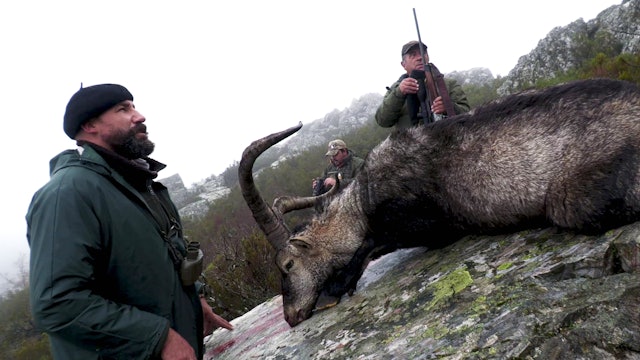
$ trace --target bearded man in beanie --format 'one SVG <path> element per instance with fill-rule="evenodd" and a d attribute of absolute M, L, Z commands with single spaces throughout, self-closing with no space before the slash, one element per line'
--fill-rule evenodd
<path fill-rule="evenodd" d="M 154 180 L 164 165 L 148 157 L 154 149 L 154 143 L 149 140 L 144 116 L 136 110 L 131 93 L 125 87 L 115 84 L 103 84 L 82 88 L 71 97 L 64 116 L 64 132 L 77 143 L 78 148 L 64 151 L 50 161 L 50 181 L 35 193 L 27 213 L 27 237 L 30 247 L 30 303 L 36 325 L 48 334 L 54 359 L 203 359 L 203 337 L 218 326 L 231 330 L 233 325 L 214 313 L 198 292 L 203 287 L 189 272 L 181 271 L 181 267 L 198 272 L 201 264 L 185 263 L 187 244 L 183 236 L 180 218 L 165 186 Z"/>

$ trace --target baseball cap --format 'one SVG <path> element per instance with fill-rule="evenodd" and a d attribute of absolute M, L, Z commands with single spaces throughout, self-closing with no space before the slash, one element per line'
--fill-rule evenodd
<path fill-rule="evenodd" d="M 337 154 L 340 149 L 345 149 L 347 148 L 346 144 L 343 140 L 337 139 L 329 142 L 328 146 L 328 150 L 325 156 L 333 156 Z"/>
<path fill-rule="evenodd" d="M 411 49 L 417 46 L 418 46 L 419 42 L 414 40 L 409 42 L 404 45 L 403 44 L 401 56 L 403 56 L 408 53 Z M 423 42 L 422 45 L 424 48 L 425 51 L 427 48 L 427 47 Z"/>

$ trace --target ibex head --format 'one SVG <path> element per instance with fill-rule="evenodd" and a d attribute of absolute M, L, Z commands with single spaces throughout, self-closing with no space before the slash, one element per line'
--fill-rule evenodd
<path fill-rule="evenodd" d="M 359 239 L 354 230 L 358 227 L 333 226 L 339 225 L 341 212 L 328 212 L 313 220 L 307 228 L 293 235 L 283 222 L 283 215 L 290 211 L 308 208 L 325 202 L 336 194 L 339 187 L 339 183 L 328 192 L 316 197 L 280 197 L 275 199 L 273 206 L 268 206 L 259 193 L 253 180 L 252 167 L 257 157 L 268 148 L 299 130 L 303 125 L 299 125 L 256 141 L 246 148 L 239 165 L 239 181 L 244 198 L 260 228 L 276 251 L 276 263 L 282 275 L 281 286 L 285 319 L 292 327 L 310 317 L 327 282 L 334 275 L 336 271 L 350 261 L 359 244 L 350 240 Z M 319 305 L 323 306 L 337 301 L 338 295 L 326 295 Z"/>

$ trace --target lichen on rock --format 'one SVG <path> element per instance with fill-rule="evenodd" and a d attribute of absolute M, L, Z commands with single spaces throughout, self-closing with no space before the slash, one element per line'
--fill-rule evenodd
<path fill-rule="evenodd" d="M 233 321 L 235 331 L 217 330 L 208 338 L 206 359 L 399 359 L 485 359 L 519 358 L 524 359 L 640 359 L 640 223 L 635 223 L 594 237 L 548 229 L 538 229 L 500 236 L 467 236 L 445 249 L 429 250 L 425 248 L 403 249 L 371 262 L 352 297 L 345 296 L 337 306 L 321 311 L 293 329 L 283 320 L 281 296 L 277 296 Z"/>

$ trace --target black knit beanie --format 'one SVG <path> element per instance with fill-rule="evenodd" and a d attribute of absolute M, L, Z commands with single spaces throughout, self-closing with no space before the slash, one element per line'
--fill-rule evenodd
<path fill-rule="evenodd" d="M 64 117 L 64 132 L 72 139 L 74 139 L 82 124 L 91 119 L 97 117 L 112 107 L 121 102 L 127 100 L 133 101 L 133 96 L 125 87 L 115 84 L 102 84 L 82 88 L 73 95 L 66 106 L 66 111 Z"/>

